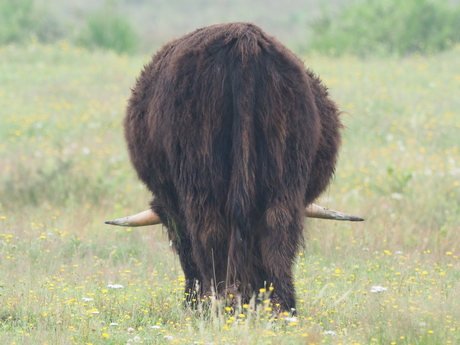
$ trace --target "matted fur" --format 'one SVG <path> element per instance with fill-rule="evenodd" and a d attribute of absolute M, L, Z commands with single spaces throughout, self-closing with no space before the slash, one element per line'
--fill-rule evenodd
<path fill-rule="evenodd" d="M 132 162 L 140 178 L 154 195 L 150 206 L 160 217 L 179 256 L 186 279 L 186 291 L 191 292 L 199 281 L 199 295 L 209 293 L 213 288 L 220 294 L 236 286 L 244 298 L 249 298 L 262 287 L 274 286 L 274 291 L 283 311 L 295 307 L 295 294 L 291 269 L 302 239 L 305 206 L 311 203 L 327 186 L 334 172 L 340 139 L 339 111 L 319 79 L 286 47 L 252 23 L 229 23 L 202 28 L 164 45 L 141 73 L 133 90 L 124 122 L 126 138 Z"/>

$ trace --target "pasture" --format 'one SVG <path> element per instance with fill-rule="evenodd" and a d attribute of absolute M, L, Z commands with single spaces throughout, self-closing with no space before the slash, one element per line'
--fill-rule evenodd
<path fill-rule="evenodd" d="M 304 56 L 305 65 L 320 75 L 343 111 L 344 139 L 335 179 L 318 204 L 366 218 L 364 223 L 345 223 L 322 220 L 306 220 L 306 247 L 299 253 L 295 271 L 298 307 L 298 317 L 273 319 L 267 302 L 254 313 L 245 305 L 233 313 L 223 305 L 216 304 L 211 314 L 184 308 L 182 271 L 161 226 L 142 228 L 116 228 L 104 224 L 104 220 L 136 213 L 147 208 L 150 197 L 135 175 L 127 155 L 121 125 L 127 98 L 139 72 L 150 57 L 129 57 L 100 52 L 89 52 L 60 43 L 50 46 L 33 44 L 23 48 L 9 46 L 0 48 L 0 336 L 3 344 L 183 344 L 459 344 L 460 335 L 460 47 L 440 55 L 399 59 L 359 59 L 347 57 L 333 59 L 321 56 Z"/>

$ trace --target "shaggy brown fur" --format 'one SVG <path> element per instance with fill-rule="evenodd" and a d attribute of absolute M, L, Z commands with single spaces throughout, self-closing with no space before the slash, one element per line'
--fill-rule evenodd
<path fill-rule="evenodd" d="M 228 286 L 237 287 L 243 298 L 249 298 L 262 287 L 274 286 L 274 293 L 283 311 L 295 307 L 295 295 L 291 267 L 301 243 L 305 206 L 311 203 L 327 186 L 334 172 L 340 139 L 339 111 L 319 79 L 286 47 L 252 23 L 230 23 L 203 28 L 164 45 L 140 74 L 130 100 L 124 124 L 131 160 L 140 178 L 154 195 L 151 207 L 160 217 L 179 256 L 186 279 L 186 291 L 191 292 L 199 281 L 199 295 L 215 290 L 222 295 Z"/>

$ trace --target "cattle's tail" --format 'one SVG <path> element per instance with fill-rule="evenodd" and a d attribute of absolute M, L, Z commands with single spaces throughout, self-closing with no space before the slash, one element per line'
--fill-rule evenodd
<path fill-rule="evenodd" d="M 254 224 L 250 224 L 256 197 L 255 193 L 256 187 L 256 170 L 255 153 L 256 149 L 254 128 L 255 124 L 256 100 L 255 76 L 254 72 L 255 56 L 246 56 L 246 52 L 251 52 L 251 55 L 258 51 L 256 39 L 249 34 L 240 38 L 236 43 L 233 50 L 236 56 L 233 60 L 235 64 L 232 69 L 231 82 L 233 100 L 232 147 L 230 185 L 227 200 L 226 210 L 229 223 L 231 227 L 231 234 L 227 270 L 227 286 L 235 284 L 240 286 L 240 291 L 245 295 L 249 283 L 248 279 L 251 275 L 251 265 L 249 255 L 252 238 L 251 229 Z M 250 68 L 252 73 L 247 73 Z"/>

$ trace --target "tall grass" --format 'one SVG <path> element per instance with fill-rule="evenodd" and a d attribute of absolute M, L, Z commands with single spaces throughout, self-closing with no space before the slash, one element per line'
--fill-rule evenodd
<path fill-rule="evenodd" d="M 435 56 L 400 59 L 370 59 L 363 61 L 348 57 L 338 59 L 321 56 L 305 56 L 305 64 L 319 73 L 344 111 L 344 142 L 334 183 L 318 202 L 329 207 L 364 216 L 366 221 L 360 224 L 310 220 L 306 222 L 307 244 L 299 254 L 295 269 L 298 310 L 297 321 L 281 314 L 275 321 L 266 303 L 254 313 L 244 306 L 234 312 L 217 303 L 212 314 L 184 308 L 182 272 L 161 227 L 131 229 L 108 227 L 102 221 L 146 209 L 149 196 L 137 179 L 129 163 L 120 125 L 129 91 L 146 58 L 121 57 L 109 52 L 89 52 L 63 44 L 50 46 L 32 45 L 22 48 L 0 48 L 0 336 L 4 343 L 29 344 L 112 344 L 141 342 L 145 344 L 183 343 L 294 344 L 302 343 L 351 344 L 455 344 L 460 337 L 459 289 L 460 159 L 458 132 L 460 128 L 459 99 L 460 72 L 452 67 L 460 65 L 459 50 Z M 385 291 L 371 293 L 372 286 L 386 287 Z M 268 292 L 261 292 L 264 301 Z"/>

